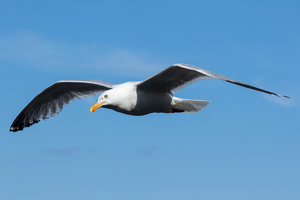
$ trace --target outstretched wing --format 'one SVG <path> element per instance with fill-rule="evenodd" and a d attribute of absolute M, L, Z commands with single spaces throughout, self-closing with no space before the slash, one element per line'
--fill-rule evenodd
<path fill-rule="evenodd" d="M 105 91 L 112 88 L 114 84 L 102 81 L 92 80 L 63 80 L 55 83 L 48 87 L 35 97 L 20 113 L 11 125 L 10 130 L 14 132 L 21 130 L 25 127 L 28 127 L 40 121 L 40 118 L 46 119 L 52 116 L 55 116 L 59 113 L 56 111 L 61 111 L 66 105 L 77 99 L 88 97 L 95 95 L 100 94 Z"/>
<path fill-rule="evenodd" d="M 175 64 L 161 72 L 143 81 L 138 85 L 138 89 L 155 92 L 172 92 L 174 93 L 190 84 L 202 79 L 218 79 L 222 80 L 238 85 L 248 88 L 267 93 L 272 95 L 281 96 L 288 98 L 288 96 L 281 95 L 265 90 L 237 81 L 215 73 L 204 69 L 189 65 L 185 64 Z"/>

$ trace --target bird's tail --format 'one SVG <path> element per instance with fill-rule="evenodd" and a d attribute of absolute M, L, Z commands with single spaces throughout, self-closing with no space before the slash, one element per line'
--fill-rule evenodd
<path fill-rule="evenodd" d="M 173 97 L 172 108 L 172 112 L 181 112 L 192 113 L 201 111 L 204 108 L 210 103 L 210 101 L 200 100 L 194 100 L 182 99 L 175 97 Z"/>

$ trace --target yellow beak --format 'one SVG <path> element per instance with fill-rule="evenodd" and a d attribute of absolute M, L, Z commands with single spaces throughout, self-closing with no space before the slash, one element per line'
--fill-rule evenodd
<path fill-rule="evenodd" d="M 91 105 L 90 111 L 91 113 L 94 112 L 103 105 L 106 101 L 105 101 L 101 103 L 97 103 L 92 106 Z"/>

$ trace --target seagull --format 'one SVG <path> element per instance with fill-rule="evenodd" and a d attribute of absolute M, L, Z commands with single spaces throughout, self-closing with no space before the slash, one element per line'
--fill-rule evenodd
<path fill-rule="evenodd" d="M 108 82 L 97 80 L 63 80 L 56 82 L 48 87 L 36 96 L 20 113 L 16 118 L 10 127 L 10 131 L 16 132 L 39 122 L 41 118 L 45 120 L 50 117 L 55 116 L 68 104 L 75 100 L 96 95 L 100 95 L 96 103 L 90 108 L 90 112 L 94 112 L 100 107 L 112 109 L 118 112 L 130 115 L 140 116 L 152 113 L 188 113 L 199 112 L 210 103 L 210 101 L 200 100 L 191 100 L 174 97 L 174 93 L 190 84 L 203 79 L 218 79 L 248 88 L 280 97 L 290 98 L 290 97 L 278 94 L 262 89 L 240 82 L 201 68 L 186 64 L 174 64 L 161 72 L 143 81 L 130 82 L 126 82 L 122 84 L 113 84 Z"/>

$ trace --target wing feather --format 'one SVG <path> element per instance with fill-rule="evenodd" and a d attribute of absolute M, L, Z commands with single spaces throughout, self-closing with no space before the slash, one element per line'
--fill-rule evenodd
<path fill-rule="evenodd" d="M 188 85 L 200 80 L 205 79 L 218 79 L 232 83 L 238 85 L 251 89 L 277 96 L 281 96 L 283 97 L 290 98 L 290 97 L 278 94 L 259 88 L 246 84 L 224 76 L 215 73 L 204 69 L 189 65 L 185 64 L 175 64 L 161 72 L 141 82 L 137 87 L 139 89 L 154 92 L 172 92 L 174 93 L 182 89 Z"/>
<path fill-rule="evenodd" d="M 11 125 L 10 130 L 14 132 L 21 130 L 25 127 L 28 127 L 40 121 L 40 118 L 44 119 L 48 119 L 50 117 L 55 116 L 59 113 L 56 111 L 61 111 L 64 107 L 70 103 L 75 100 L 100 94 L 105 91 L 114 87 L 114 84 L 102 81 L 78 80 L 63 80 L 55 83 L 48 87 L 35 97 L 20 113 Z"/>

